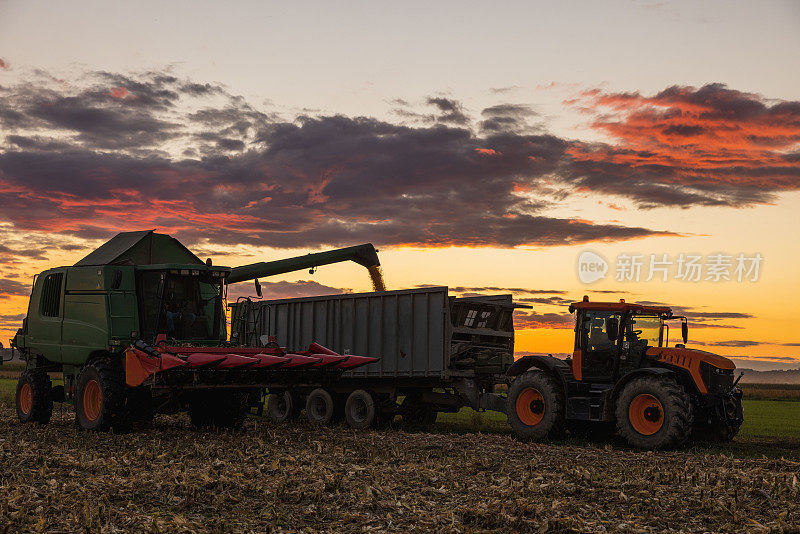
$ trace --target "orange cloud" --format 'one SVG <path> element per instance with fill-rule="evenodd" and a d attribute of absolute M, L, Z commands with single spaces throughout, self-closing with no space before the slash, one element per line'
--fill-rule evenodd
<path fill-rule="evenodd" d="M 110 90 L 108 94 L 113 98 L 118 99 L 124 99 L 128 97 L 134 97 L 125 87 L 115 87 Z"/>
<path fill-rule="evenodd" d="M 585 169 L 597 171 L 611 165 L 630 171 L 632 178 L 646 176 L 662 184 L 716 189 L 728 185 L 762 191 L 760 199 L 766 199 L 765 191 L 795 190 L 800 186 L 800 160 L 797 150 L 800 145 L 800 102 L 769 102 L 758 95 L 729 89 L 720 84 L 711 84 L 698 89 L 691 87 L 671 87 L 653 96 L 645 96 L 638 93 L 604 93 L 598 90 L 585 91 L 574 103 L 594 114 L 593 127 L 615 139 L 615 144 L 575 143 L 566 151 L 575 161 L 583 164 Z"/>

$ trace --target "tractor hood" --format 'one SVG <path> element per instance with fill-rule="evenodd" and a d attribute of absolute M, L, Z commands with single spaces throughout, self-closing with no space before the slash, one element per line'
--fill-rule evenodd
<path fill-rule="evenodd" d="M 719 355 L 704 351 L 695 349 L 689 349 L 682 347 L 672 347 L 668 348 L 660 347 L 648 347 L 645 354 L 650 358 L 664 364 L 681 368 L 689 371 L 702 393 L 707 393 L 704 383 L 701 376 L 701 363 L 703 362 L 719 369 L 732 371 L 736 368 L 735 364 L 729 359 Z"/>

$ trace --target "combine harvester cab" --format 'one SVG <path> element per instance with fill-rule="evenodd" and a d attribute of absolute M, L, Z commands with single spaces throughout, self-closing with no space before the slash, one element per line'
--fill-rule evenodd
<path fill-rule="evenodd" d="M 20 421 L 48 423 L 54 402 L 73 402 L 79 426 L 89 430 L 126 430 L 133 422 L 149 420 L 155 412 L 188 411 L 195 426 L 233 428 L 240 426 L 249 407 L 261 407 L 266 389 L 298 383 L 326 384 L 337 379 L 345 370 L 372 362 L 375 358 L 332 355 L 319 345 L 309 353 L 290 353 L 273 343 L 257 348 L 237 346 L 227 340 L 225 308 L 226 283 L 232 275 L 243 281 L 250 278 L 250 272 L 270 270 L 269 274 L 302 268 L 310 259 L 321 264 L 352 259 L 353 251 L 375 250 L 369 245 L 264 264 L 236 269 L 205 264 L 174 238 L 152 232 L 121 233 L 73 266 L 50 269 L 35 277 L 28 313 L 12 344 L 28 362 L 17 386 L 17 410 Z M 48 373 L 63 372 L 63 380 L 51 380 Z"/>

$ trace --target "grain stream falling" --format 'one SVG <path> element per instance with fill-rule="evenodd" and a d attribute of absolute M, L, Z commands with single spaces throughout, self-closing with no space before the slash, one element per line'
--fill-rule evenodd
<path fill-rule="evenodd" d="M 382 271 L 381 267 L 377 265 L 368 266 L 368 270 L 370 277 L 372 285 L 373 291 L 387 291 L 386 286 L 383 278 Z"/>

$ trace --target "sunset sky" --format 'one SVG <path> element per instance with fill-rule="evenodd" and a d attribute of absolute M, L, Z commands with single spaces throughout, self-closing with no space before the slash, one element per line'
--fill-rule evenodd
<path fill-rule="evenodd" d="M 565 305 L 586 295 L 593 299 L 668 303 L 690 318 L 690 346 L 732 357 L 740 367 L 771 369 L 800 367 L 797 301 L 800 294 L 800 8 L 799 2 L 319 2 L 133 2 L 0 2 L 0 339 L 6 346 L 24 317 L 33 274 L 50 267 L 72 264 L 119 231 L 153 229 L 176 236 L 201 257 L 232 266 L 369 241 L 377 245 L 389 289 L 445 284 L 458 294 L 514 292 L 516 300 L 533 306 L 516 317 L 518 352 L 571 352 L 572 322 Z M 297 296 L 369 289 L 366 271 L 350 263 L 263 280 L 268 296 Z M 578 277 L 578 259 L 583 251 L 595 252 L 610 263 L 605 279 L 586 285 Z M 642 256 L 641 280 L 615 280 L 621 254 Z M 676 279 L 680 256 L 700 256 L 704 270 L 698 282 Z M 735 272 L 737 255 L 762 258 L 758 274 L 738 281 Z M 706 280 L 714 255 L 730 256 L 729 280 Z M 670 262 L 664 282 L 660 273 L 647 281 L 651 253 Z"/>

